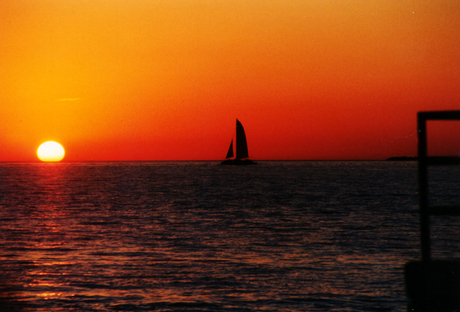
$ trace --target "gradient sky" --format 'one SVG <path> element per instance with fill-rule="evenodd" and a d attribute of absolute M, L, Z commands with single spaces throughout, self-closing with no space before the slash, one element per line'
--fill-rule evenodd
<path fill-rule="evenodd" d="M 238 118 L 245 126 L 251 159 L 384 159 L 391 156 L 416 156 L 416 111 L 460 109 L 460 2 L 455 0 L 122 0 L 16 0 L 0 2 L 0 161 L 35 161 L 38 145 L 53 139 L 66 147 L 66 161 L 108 160 L 219 160 L 225 157 Z M 460 122 L 429 122 L 429 149 L 432 154 L 460 154 Z"/>

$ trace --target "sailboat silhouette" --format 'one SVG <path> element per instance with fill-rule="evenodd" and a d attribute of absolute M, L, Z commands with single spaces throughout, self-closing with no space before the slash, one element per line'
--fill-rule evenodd
<path fill-rule="evenodd" d="M 235 153 L 233 153 L 233 138 L 227 153 L 226 160 L 222 161 L 221 164 L 226 165 L 252 165 L 257 164 L 248 158 L 248 150 L 246 137 L 244 129 L 241 123 L 240 123 L 237 118 L 236 123 L 236 132 Z"/>

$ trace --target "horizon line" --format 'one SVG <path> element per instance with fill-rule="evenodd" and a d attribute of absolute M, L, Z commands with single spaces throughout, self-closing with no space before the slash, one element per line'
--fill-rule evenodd
<path fill-rule="evenodd" d="M 220 162 L 223 160 L 196 160 L 190 159 L 192 160 L 68 160 L 70 161 L 63 160 L 55 162 L 46 162 L 38 160 L 30 161 L 0 161 L 0 163 L 71 163 L 94 162 L 154 162 Z M 284 162 L 293 161 L 386 161 L 392 158 L 403 158 L 398 156 L 394 156 L 396 157 L 391 157 L 383 159 L 254 159 L 254 161 L 270 162 L 271 161 L 286 161 Z M 410 159 L 418 157 L 416 156 L 402 156 Z"/>

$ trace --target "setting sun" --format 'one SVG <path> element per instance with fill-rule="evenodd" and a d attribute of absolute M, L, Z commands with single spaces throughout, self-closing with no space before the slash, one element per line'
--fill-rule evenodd
<path fill-rule="evenodd" d="M 65 153 L 64 148 L 58 143 L 53 141 L 49 141 L 40 145 L 40 146 L 37 151 L 37 155 L 38 157 L 41 161 L 50 162 L 56 162 L 61 161 L 64 157 Z"/>

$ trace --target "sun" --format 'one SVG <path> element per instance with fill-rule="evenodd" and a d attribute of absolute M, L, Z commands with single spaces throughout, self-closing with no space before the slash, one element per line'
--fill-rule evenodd
<path fill-rule="evenodd" d="M 60 161 L 64 158 L 65 152 L 64 148 L 58 143 L 53 141 L 48 141 L 42 144 L 41 144 L 37 151 L 37 155 L 40 160 L 46 162 L 56 162 Z"/>

